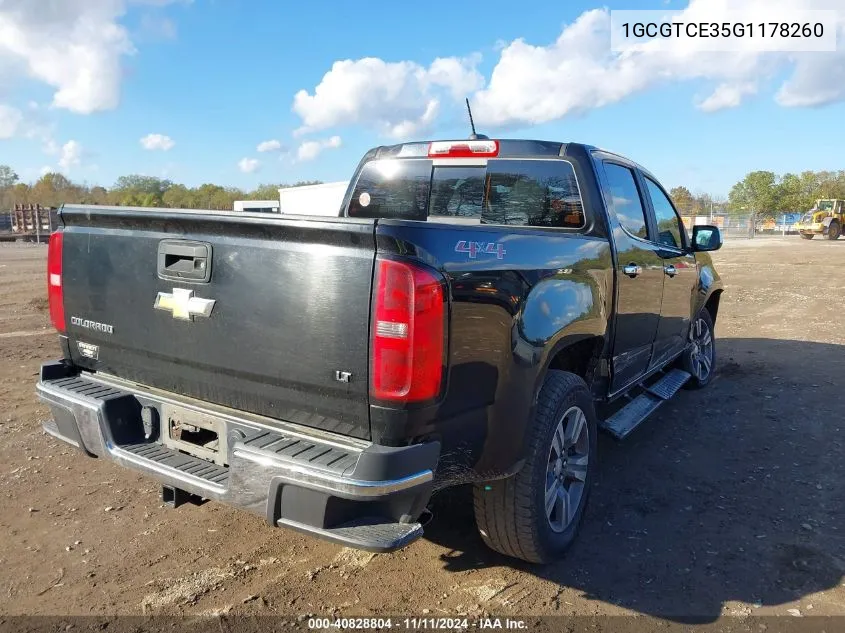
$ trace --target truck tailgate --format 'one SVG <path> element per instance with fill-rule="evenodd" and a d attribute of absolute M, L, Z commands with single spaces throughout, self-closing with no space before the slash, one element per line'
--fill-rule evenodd
<path fill-rule="evenodd" d="M 373 220 L 281 218 L 277 216 L 200 211 L 99 208 L 66 206 L 61 213 L 64 225 L 63 268 L 64 304 L 71 359 L 79 366 L 225 406 L 359 438 L 369 439 L 368 388 L 369 321 L 375 245 Z M 209 281 L 172 278 L 181 274 L 201 273 L 208 266 Z M 195 262 L 207 253 L 206 264 Z"/>

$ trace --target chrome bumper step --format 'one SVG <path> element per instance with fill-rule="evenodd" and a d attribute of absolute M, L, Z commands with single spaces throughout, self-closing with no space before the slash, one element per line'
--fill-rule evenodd
<path fill-rule="evenodd" d="M 279 432 L 261 430 L 238 441 L 244 448 L 267 452 L 285 459 L 292 460 L 316 467 L 320 467 L 335 473 L 342 473 L 356 465 L 359 456 L 358 452 L 340 448 L 331 445 L 309 441 Z"/>
<path fill-rule="evenodd" d="M 139 457 L 179 471 L 186 474 L 203 479 L 213 485 L 225 487 L 228 483 L 229 469 L 225 467 L 191 455 L 169 448 L 157 443 L 143 443 L 139 444 L 125 445 L 118 447 L 121 450 Z"/>

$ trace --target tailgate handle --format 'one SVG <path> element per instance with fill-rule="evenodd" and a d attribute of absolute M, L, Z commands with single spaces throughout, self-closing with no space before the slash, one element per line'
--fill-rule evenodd
<path fill-rule="evenodd" d="M 163 240 L 159 243 L 157 264 L 158 276 L 163 279 L 201 282 L 204 283 L 210 281 L 211 271 L 211 259 L 212 249 L 210 244 L 202 242 L 183 240 Z"/>

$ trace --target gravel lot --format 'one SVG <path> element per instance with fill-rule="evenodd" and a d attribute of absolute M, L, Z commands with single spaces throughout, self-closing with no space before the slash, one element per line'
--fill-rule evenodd
<path fill-rule="evenodd" d="M 462 489 L 441 493 L 433 502 L 434 517 L 424 538 L 403 551 L 387 555 L 361 553 L 266 526 L 262 519 L 212 503 L 169 510 L 162 507 L 156 483 L 106 462 L 84 458 L 40 431 L 48 410 L 37 402 L 33 391 L 39 364 L 59 354 L 46 311 L 44 245 L 0 244 L 0 489 L 2 496 L 0 556 L 0 615 L 23 614 L 399 614 L 643 614 L 678 621 L 691 617 L 714 620 L 721 615 L 845 615 L 845 503 L 843 433 L 845 425 L 845 240 L 804 242 L 794 237 L 729 242 L 714 258 L 727 285 L 717 325 L 718 376 L 707 391 L 681 393 L 622 445 L 604 436 L 600 442 L 600 475 L 579 540 L 562 563 L 534 568 L 486 551 L 475 531 L 469 495 Z"/>

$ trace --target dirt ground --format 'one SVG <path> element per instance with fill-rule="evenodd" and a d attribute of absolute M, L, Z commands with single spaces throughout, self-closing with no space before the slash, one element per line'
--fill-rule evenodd
<path fill-rule="evenodd" d="M 434 517 L 422 539 L 401 552 L 385 555 L 365 554 L 268 526 L 257 517 L 213 503 L 165 510 L 157 483 L 104 461 L 88 459 L 41 432 L 40 423 L 49 413 L 33 394 L 39 364 L 59 354 L 45 307 L 45 246 L 14 244 L 0 246 L 0 538 L 0 614 L 318 614 L 322 615 L 645 614 L 676 621 L 692 616 L 711 621 L 722 615 L 845 615 L 845 449 L 845 329 L 845 240 L 805 242 L 794 238 L 729 242 L 714 258 L 726 284 L 717 327 L 718 375 L 709 390 L 681 393 L 622 444 L 601 437 L 599 477 L 580 537 L 563 562 L 542 568 L 517 563 L 486 550 L 475 530 L 470 500 L 464 489 L 442 493 L 433 500 Z"/>

